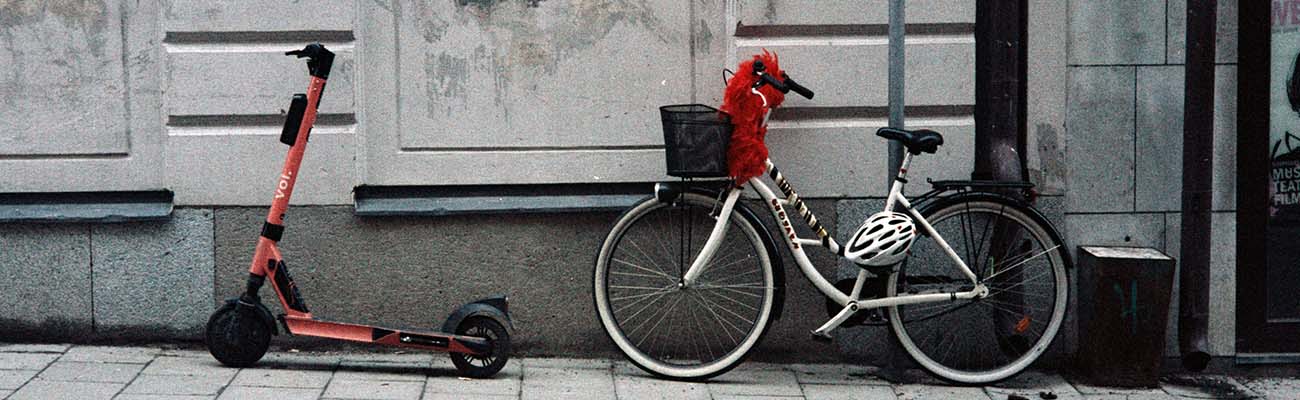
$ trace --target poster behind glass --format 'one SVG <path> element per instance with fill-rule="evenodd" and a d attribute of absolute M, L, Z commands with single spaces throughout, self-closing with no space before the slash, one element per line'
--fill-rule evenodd
<path fill-rule="evenodd" d="M 1300 266 L 1300 75 L 1300 1 L 1273 1 L 1271 39 L 1270 102 L 1269 151 L 1271 162 L 1269 185 L 1270 204 L 1267 231 L 1267 318 L 1272 321 L 1300 320 Z"/>

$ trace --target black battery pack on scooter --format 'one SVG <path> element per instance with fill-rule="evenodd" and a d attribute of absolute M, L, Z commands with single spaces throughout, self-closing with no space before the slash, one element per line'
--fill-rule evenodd
<path fill-rule="evenodd" d="M 285 144 L 291 146 L 295 144 L 296 140 L 308 102 L 306 94 L 299 93 L 293 95 L 292 99 L 283 130 L 280 137 L 280 141 Z"/>

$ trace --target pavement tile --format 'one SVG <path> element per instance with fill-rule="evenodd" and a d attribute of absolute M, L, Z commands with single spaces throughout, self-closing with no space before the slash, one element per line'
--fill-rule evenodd
<path fill-rule="evenodd" d="M 36 370 L 0 370 L 0 390 L 14 390 L 20 387 L 35 376 L 40 371 Z"/>
<path fill-rule="evenodd" d="M 787 366 L 795 375 L 797 381 L 802 384 L 831 384 L 854 385 L 888 385 L 890 383 L 874 375 L 880 369 L 875 367 L 841 364 L 792 364 Z"/>
<path fill-rule="evenodd" d="M 1238 379 L 1241 383 L 1255 393 L 1268 399 L 1300 399 L 1300 380 L 1294 378 L 1272 377 L 1243 377 Z"/>
<path fill-rule="evenodd" d="M 149 363 L 161 350 L 157 348 L 147 347 L 124 347 L 102 346 L 76 346 L 67 350 L 61 360 L 66 361 L 91 362 L 132 363 L 142 364 Z"/>
<path fill-rule="evenodd" d="M 344 354 L 341 358 L 344 363 L 368 363 L 372 362 L 393 363 L 421 363 L 428 364 L 432 361 L 434 353 L 426 352 L 418 352 L 416 353 L 352 353 Z"/>
<path fill-rule="evenodd" d="M 26 353 L 0 353 L 0 370 L 39 370 L 44 368 L 61 356 L 57 354 Z"/>
<path fill-rule="evenodd" d="M 197 376 L 177 375 L 140 375 L 122 392 L 126 394 L 163 394 L 186 395 L 217 395 L 230 381 L 230 377 Z"/>
<path fill-rule="evenodd" d="M 0 390 L 0 399 L 3 399 L 11 395 L 14 392 L 11 390 Z"/>
<path fill-rule="evenodd" d="M 518 369 L 511 371 L 507 369 L 488 379 L 478 379 L 462 378 L 454 376 L 430 376 L 425 384 L 424 393 L 466 394 L 503 395 L 517 396 L 520 392 L 522 380 Z"/>
<path fill-rule="evenodd" d="M 182 375 L 205 376 L 233 378 L 240 369 L 227 367 L 210 357 L 206 358 L 190 357 L 169 357 L 156 357 L 141 373 L 145 375 Z"/>
<path fill-rule="evenodd" d="M 1165 392 L 1181 398 L 1202 399 L 1240 399 L 1257 397 L 1255 393 L 1231 377 L 1222 375 L 1175 375 L 1163 377 L 1161 381 L 1161 387 Z"/>
<path fill-rule="evenodd" d="M 321 393 L 321 389 L 283 388 L 231 386 L 224 390 L 218 400 L 316 400 Z"/>
<path fill-rule="evenodd" d="M 9 397 L 10 400 L 38 400 L 61 399 L 96 400 L 100 399 L 108 400 L 121 390 L 124 384 L 116 383 L 74 382 L 49 381 L 40 379 L 34 379 Z"/>
<path fill-rule="evenodd" d="M 9 344 L 0 344 L 0 352 L 40 353 L 62 353 L 72 346 L 68 344 L 57 344 L 11 343 Z"/>
<path fill-rule="evenodd" d="M 787 370 L 749 369 L 751 370 L 733 370 L 712 380 L 708 383 L 711 393 L 717 395 L 755 395 L 778 396 L 798 396 L 802 395 L 794 372 Z"/>
<path fill-rule="evenodd" d="M 1167 394 L 1159 388 L 1144 388 L 1114 387 L 1102 386 L 1086 383 L 1075 382 L 1073 385 L 1081 394 L 1088 395 L 1160 395 Z"/>
<path fill-rule="evenodd" d="M 333 371 L 264 369 L 247 368 L 239 371 L 230 385 L 234 386 L 271 387 L 324 389 L 333 374 Z"/>
<path fill-rule="evenodd" d="M 366 361 L 352 361 L 344 360 L 335 372 L 334 379 L 354 381 L 362 380 L 369 381 L 399 381 L 422 382 L 426 380 L 426 374 L 430 373 L 429 362 L 388 362 Z"/>
<path fill-rule="evenodd" d="M 422 400 L 503 400 L 518 399 L 519 395 L 499 395 L 477 394 L 463 394 L 441 393 L 430 393 L 426 392 L 422 398 Z"/>
<path fill-rule="evenodd" d="M 991 399 L 982 388 L 974 387 L 936 386 L 932 385 L 905 384 L 903 385 L 897 385 L 893 387 L 895 394 L 899 400 L 944 400 L 953 399 L 976 400 L 987 400 Z"/>
<path fill-rule="evenodd" d="M 114 397 L 114 400 L 211 400 L 217 398 L 214 396 L 192 395 L 166 395 L 144 394 L 124 394 Z"/>
<path fill-rule="evenodd" d="M 130 383 L 145 366 L 138 364 L 108 363 L 92 363 L 59 361 L 50 365 L 39 374 L 40 379 L 55 381 L 97 382 L 118 383 Z"/>
<path fill-rule="evenodd" d="M 797 400 L 804 398 L 801 396 L 769 396 L 747 395 L 714 395 L 713 400 Z"/>
<path fill-rule="evenodd" d="M 889 386 L 875 385 L 817 384 L 803 384 L 802 389 L 804 398 L 811 400 L 895 400 L 896 396 L 893 389 Z"/>
<path fill-rule="evenodd" d="M 608 369 L 613 365 L 612 361 L 607 359 L 584 359 L 562 358 L 524 358 L 519 361 L 524 368 L 553 368 L 576 369 Z"/>
<path fill-rule="evenodd" d="M 180 357 L 203 358 L 212 358 L 212 355 L 206 350 L 176 349 L 163 349 L 158 354 L 158 356 L 167 357 Z"/>
<path fill-rule="evenodd" d="M 298 353 L 290 352 L 274 352 L 266 355 L 255 365 L 260 368 L 277 368 L 303 370 L 307 369 L 314 370 L 333 370 L 338 366 L 341 360 L 341 356 L 336 353 L 314 352 L 302 352 Z"/>
<path fill-rule="evenodd" d="M 336 378 L 330 382 L 322 397 L 336 399 L 364 399 L 419 400 L 423 389 L 423 382 L 391 381 L 354 380 L 343 380 Z"/>
<path fill-rule="evenodd" d="M 551 399 L 555 398 L 594 399 L 607 399 L 615 397 L 615 388 L 610 370 L 588 369 L 523 368 L 522 399 Z"/>
<path fill-rule="evenodd" d="M 1035 399 L 1041 392 L 1049 392 L 1063 399 L 1072 399 L 1081 398 L 1082 394 L 1060 375 L 1035 371 L 1025 371 L 1009 379 L 994 384 L 986 389 L 986 393 L 995 398 L 1004 398 L 1011 394 L 1015 394 Z"/>
<path fill-rule="evenodd" d="M 704 383 L 686 382 L 673 381 L 641 376 L 634 376 L 618 375 L 613 378 L 617 397 L 625 399 L 659 399 L 668 400 L 683 399 L 706 400 L 711 399 L 708 385 Z"/>

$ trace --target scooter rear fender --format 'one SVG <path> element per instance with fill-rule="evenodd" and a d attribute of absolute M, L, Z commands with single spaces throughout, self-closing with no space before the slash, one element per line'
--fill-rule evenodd
<path fill-rule="evenodd" d="M 508 313 L 508 298 L 504 295 L 498 295 L 466 304 L 460 307 L 449 316 L 440 330 L 445 333 L 455 333 L 455 329 L 464 319 L 475 316 L 484 316 L 495 320 L 512 332 L 515 330 Z"/>

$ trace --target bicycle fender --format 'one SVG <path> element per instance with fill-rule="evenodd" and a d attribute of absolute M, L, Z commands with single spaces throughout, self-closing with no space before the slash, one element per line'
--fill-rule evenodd
<path fill-rule="evenodd" d="M 757 229 L 761 240 L 772 261 L 775 290 L 773 302 L 773 320 L 779 320 L 783 313 L 786 284 L 783 252 L 779 251 L 775 241 L 770 232 L 751 208 L 742 202 L 737 202 L 734 210 L 742 216 L 750 224 L 763 229 Z M 717 198 L 725 186 L 690 185 L 684 188 L 682 184 L 669 182 L 655 184 L 655 198 L 661 202 L 668 202 L 675 201 L 684 191 L 707 196 Z"/>
<path fill-rule="evenodd" d="M 498 295 L 466 304 L 460 307 L 449 316 L 442 326 L 441 331 L 445 333 L 454 333 L 457 326 L 465 319 L 474 316 L 482 316 L 494 319 L 513 333 L 515 329 L 511 320 L 508 314 L 508 305 L 507 296 L 503 295 Z"/>
<path fill-rule="evenodd" d="M 275 322 L 276 320 L 267 307 L 259 301 L 250 305 L 246 303 L 241 304 L 240 300 L 237 296 L 236 298 L 228 298 L 218 312 L 225 309 L 231 309 L 243 306 L 247 307 L 250 306 L 257 310 L 258 314 L 261 318 L 271 329 L 271 333 L 274 335 L 279 335 L 279 329 Z"/>
<path fill-rule="evenodd" d="M 1063 237 L 1056 228 L 1040 211 L 1023 201 L 1001 194 L 989 192 L 965 192 L 935 199 L 926 203 L 919 211 L 923 215 L 929 215 L 942 208 L 950 205 L 967 201 L 987 201 L 1007 205 L 1027 215 L 1046 229 L 1051 239 L 1064 245 Z M 1071 252 L 1066 249 L 1061 252 L 1067 270 L 1073 269 L 1073 265 Z"/>

